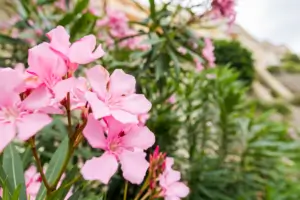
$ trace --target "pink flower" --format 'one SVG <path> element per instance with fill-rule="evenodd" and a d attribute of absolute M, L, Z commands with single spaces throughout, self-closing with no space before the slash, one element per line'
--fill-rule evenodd
<path fill-rule="evenodd" d="M 235 21 L 236 17 L 236 12 L 234 8 L 235 4 L 235 0 L 213 0 L 212 5 L 212 11 L 214 18 L 219 18 L 223 17 L 228 19 L 230 25 Z"/>
<path fill-rule="evenodd" d="M 110 77 L 108 71 L 104 68 L 100 66 L 96 66 L 86 71 L 86 75 L 88 80 L 94 92 L 87 92 L 85 96 L 91 107 L 94 115 L 96 119 L 112 115 L 115 119 L 123 123 L 138 123 L 138 115 L 147 113 L 151 108 L 151 103 L 146 99 L 144 95 L 139 94 L 135 94 L 135 86 L 136 82 L 134 77 L 123 72 L 124 70 L 116 69 Z"/>
<path fill-rule="evenodd" d="M 167 157 L 165 162 L 165 171 L 160 175 L 159 180 L 160 185 L 162 189 L 162 191 L 161 196 L 162 196 L 167 200 L 180 200 L 180 198 L 185 198 L 189 193 L 189 189 L 184 183 L 180 182 L 179 181 L 181 177 L 180 172 L 172 169 L 172 165 L 174 164 L 174 159 L 169 157 Z"/>
<path fill-rule="evenodd" d="M 47 125 L 51 123 L 52 119 L 48 115 L 44 113 L 39 111 L 41 108 L 46 107 L 49 103 L 50 99 L 45 88 L 41 87 L 36 89 L 27 97 L 22 101 L 20 98 L 19 94 L 11 90 L 6 90 L 8 89 L 1 85 L 0 110 L 0 133 L 1 137 L 0 144 L 0 152 L 17 136 L 20 140 L 25 141 L 36 134 L 40 130 Z"/>
<path fill-rule="evenodd" d="M 207 60 L 210 67 L 214 67 L 215 65 L 215 64 L 214 47 L 211 40 L 209 38 L 205 38 L 204 40 L 205 44 L 205 46 L 202 51 L 202 54 L 206 60 Z"/>
<path fill-rule="evenodd" d="M 176 96 L 173 94 L 172 94 L 167 101 L 171 104 L 177 103 L 176 102 Z"/>
<path fill-rule="evenodd" d="M 30 199 L 35 200 L 36 197 L 38 193 L 39 189 L 41 185 L 41 177 L 37 170 L 35 166 L 31 166 L 26 170 L 25 175 L 26 192 Z"/>
<path fill-rule="evenodd" d="M 201 62 L 200 62 L 198 58 L 195 58 L 194 60 L 196 64 L 196 70 L 197 72 L 201 72 L 204 68 L 204 67 Z"/>
<path fill-rule="evenodd" d="M 88 90 L 86 79 L 82 77 L 80 77 L 77 79 L 73 77 L 63 80 L 56 84 L 54 88 L 53 89 L 55 95 L 55 99 L 59 102 L 66 98 L 67 93 L 70 93 L 71 110 L 81 107 L 85 106 L 86 103 L 85 94 Z"/>
<path fill-rule="evenodd" d="M 147 121 L 150 117 L 150 114 L 148 113 L 144 114 L 142 114 L 138 116 L 139 123 L 138 124 L 143 126 L 144 125 L 145 125 Z"/>
<path fill-rule="evenodd" d="M 83 134 L 92 147 L 101 149 L 105 151 L 102 156 L 97 158 L 95 157 L 85 163 L 81 171 L 83 177 L 87 180 L 98 180 L 106 184 L 108 183 L 111 178 L 116 172 L 118 168 L 118 163 L 120 163 L 124 178 L 134 184 L 140 184 L 143 180 L 149 165 L 145 158 L 146 154 L 142 151 L 147 149 L 153 145 L 155 141 L 155 136 L 148 128 L 135 125 L 126 125 L 122 124 L 111 117 L 104 118 L 108 126 L 108 130 L 105 135 L 101 121 L 97 121 L 90 113 L 87 124 L 83 132 Z"/>
<path fill-rule="evenodd" d="M 185 55 L 187 52 L 187 50 L 183 47 L 182 46 L 178 48 L 177 51 L 183 55 Z"/>
<path fill-rule="evenodd" d="M 29 52 L 28 61 L 29 67 L 26 71 L 37 77 L 41 83 L 45 86 L 51 91 L 52 91 L 53 87 L 60 81 L 62 80 L 63 76 L 65 76 L 67 72 L 67 67 L 63 59 L 50 49 L 48 43 L 44 42 L 30 49 L 29 48 Z"/>
<path fill-rule="evenodd" d="M 50 41 L 49 46 L 52 50 L 56 52 L 63 57 L 66 62 L 69 69 L 74 70 L 78 68 L 78 64 L 87 64 L 103 56 L 105 53 L 100 44 L 96 49 L 96 37 L 93 35 L 89 35 L 85 36 L 72 44 L 71 44 L 69 40 L 70 36 L 62 26 L 58 26 L 46 34 Z"/>

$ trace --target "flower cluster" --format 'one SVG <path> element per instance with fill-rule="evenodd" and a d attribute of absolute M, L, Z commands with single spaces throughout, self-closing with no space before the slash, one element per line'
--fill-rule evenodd
<path fill-rule="evenodd" d="M 138 32 L 133 29 L 130 28 L 128 22 L 129 21 L 127 17 L 123 12 L 115 10 L 108 10 L 106 16 L 102 19 L 97 21 L 97 26 L 101 28 L 107 28 L 108 30 L 108 35 L 103 35 L 105 34 L 100 32 L 100 36 L 102 37 L 106 37 L 106 40 L 109 45 L 113 45 L 113 39 L 118 40 L 120 40 L 119 45 L 119 46 L 123 48 L 127 48 L 131 50 L 147 50 L 150 46 L 146 44 L 141 44 L 143 38 L 139 36 Z"/>
<path fill-rule="evenodd" d="M 235 4 L 235 0 L 213 0 L 212 5 L 212 11 L 214 18 L 227 18 L 230 26 L 235 20 L 236 18 L 236 12 L 234 8 Z"/>
<path fill-rule="evenodd" d="M 89 64 L 105 54 L 100 45 L 96 47 L 96 38 L 92 35 L 86 36 L 73 43 L 70 42 L 68 33 L 62 26 L 58 26 L 46 34 L 50 42 L 44 42 L 30 49 L 28 60 L 29 67 L 25 70 L 23 65 L 19 65 L 14 69 L 6 68 L 0 69 L 0 89 L 2 93 L 0 100 L 0 152 L 15 138 L 26 141 L 33 137 L 43 128 L 52 122 L 52 115 L 57 114 L 69 116 L 72 110 L 78 110 L 82 112 L 81 118 L 82 124 L 78 124 L 75 134 L 83 135 L 92 148 L 104 150 L 100 157 L 94 157 L 87 161 L 80 170 L 84 180 L 99 180 L 106 185 L 118 169 L 120 163 L 124 178 L 135 185 L 142 183 L 150 165 L 146 158 L 145 151 L 155 143 L 155 136 L 144 124 L 149 115 L 148 113 L 151 108 L 151 103 L 141 94 L 135 94 L 136 81 L 134 77 L 117 68 L 111 75 L 104 67 L 97 65 L 85 71 L 86 78 L 73 76 L 80 65 Z M 169 159 L 164 157 L 166 167 L 159 173 L 160 186 L 159 195 L 168 198 L 172 196 L 183 197 L 187 195 L 188 190 L 178 183 L 179 179 L 179 172 L 172 171 Z M 34 198 L 41 183 L 41 179 L 34 168 L 30 168 L 26 173 L 27 193 Z M 172 193 L 171 190 L 180 188 L 183 193 Z M 149 159 L 151 163 L 158 158 L 156 154 Z"/>

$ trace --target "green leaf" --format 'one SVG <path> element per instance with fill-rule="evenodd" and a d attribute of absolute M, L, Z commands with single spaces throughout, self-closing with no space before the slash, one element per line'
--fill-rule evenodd
<path fill-rule="evenodd" d="M 156 0 L 149 0 L 150 8 L 150 14 L 153 21 L 157 20 L 156 19 L 156 11 L 155 4 L 156 6 L 155 1 Z"/>
<path fill-rule="evenodd" d="M 86 7 L 87 9 L 88 3 L 89 5 L 89 0 L 79 0 L 76 5 L 73 12 L 75 15 L 82 12 Z"/>
<path fill-rule="evenodd" d="M 68 148 L 69 140 L 67 136 L 62 142 L 56 151 L 53 155 L 50 161 L 45 175 L 49 183 L 49 184 L 53 184 L 57 177 L 66 158 L 68 150 L 69 146 Z M 44 200 L 47 192 L 44 184 L 42 184 L 39 190 L 36 200 Z"/>
<path fill-rule="evenodd" d="M 77 191 L 74 193 L 73 194 L 68 200 L 79 200 L 81 196 L 82 191 L 81 193 L 81 191 Z"/>
<path fill-rule="evenodd" d="M 42 5 L 54 3 L 56 0 L 38 0 L 37 3 L 38 5 Z"/>
<path fill-rule="evenodd" d="M 74 167 L 71 171 L 67 173 L 67 176 L 63 181 L 61 185 L 51 196 L 49 200 L 51 200 L 64 199 L 68 193 L 72 186 L 73 185 L 69 184 L 70 182 L 74 180 L 74 178 L 76 179 L 79 177 L 75 177 L 79 174 L 78 169 L 77 167 Z"/>
<path fill-rule="evenodd" d="M 67 13 L 63 18 L 59 20 L 58 25 L 65 26 L 69 24 L 74 21 L 75 17 L 76 16 L 72 13 Z"/>
<path fill-rule="evenodd" d="M 12 198 L 12 200 L 18 200 L 19 198 L 22 187 L 22 186 L 20 183 L 14 192 Z"/>
<path fill-rule="evenodd" d="M 22 41 L 24 40 L 12 38 L 8 36 L 1 34 L 0 35 L 0 44 L 11 44 L 13 45 L 22 43 L 20 44 L 26 44 L 26 42 Z"/>
<path fill-rule="evenodd" d="M 159 80 L 164 75 L 165 71 L 167 71 L 169 67 L 170 57 L 169 55 L 165 53 L 161 53 L 156 61 L 155 70 L 155 74 L 156 80 Z"/>
<path fill-rule="evenodd" d="M 26 189 L 25 185 L 24 174 L 23 165 L 19 154 L 16 150 L 14 145 L 10 143 L 5 149 L 3 155 L 3 168 L 13 189 L 17 189 L 19 185 L 21 185 L 20 198 L 19 197 L 20 200 L 27 199 L 26 196 Z"/>
<path fill-rule="evenodd" d="M 8 179 L 7 175 L 1 165 L 0 168 L 0 186 L 2 187 L 3 191 L 3 198 L 11 199 L 13 192 L 13 190 L 8 180 Z"/>
<path fill-rule="evenodd" d="M 29 17 L 30 11 L 28 7 L 28 2 L 25 0 L 16 0 L 14 1 L 18 12 L 21 16 L 23 19 L 27 19 Z"/>
<path fill-rule="evenodd" d="M 81 37 L 92 32 L 93 29 L 96 22 L 96 17 L 90 13 L 85 13 L 77 20 L 71 28 L 70 34 L 72 39 L 76 39 L 76 37 Z"/>

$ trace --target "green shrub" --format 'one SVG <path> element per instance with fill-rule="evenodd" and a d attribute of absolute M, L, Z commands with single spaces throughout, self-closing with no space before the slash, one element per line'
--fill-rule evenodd
<path fill-rule="evenodd" d="M 237 41 L 215 40 L 214 43 L 215 48 L 216 64 L 221 66 L 228 65 L 232 68 L 236 69 L 240 74 L 239 79 L 250 85 L 252 82 L 254 78 L 254 63 L 253 59 L 252 54 L 249 50 L 245 48 Z"/>

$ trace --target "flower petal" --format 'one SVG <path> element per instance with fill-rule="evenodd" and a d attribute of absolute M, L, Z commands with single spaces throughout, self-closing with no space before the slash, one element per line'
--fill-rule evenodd
<path fill-rule="evenodd" d="M 155 137 L 153 133 L 145 126 L 143 127 L 135 125 L 136 126 L 132 126 L 132 128 L 127 132 L 126 132 L 125 136 L 122 137 L 122 143 L 127 147 L 135 147 L 140 148 L 145 150 L 151 147 L 155 142 Z"/>
<path fill-rule="evenodd" d="M 189 193 L 189 189 L 184 183 L 180 182 L 176 182 L 172 184 L 167 188 L 166 195 L 167 196 L 176 196 L 182 198 L 186 197 Z"/>
<path fill-rule="evenodd" d="M 126 123 L 133 123 L 137 124 L 138 122 L 138 116 L 130 113 L 123 110 L 119 110 L 118 109 L 114 110 L 111 110 L 111 113 L 114 118 L 119 121 L 125 124 Z"/>
<path fill-rule="evenodd" d="M 98 46 L 94 52 L 94 50 L 96 46 L 96 39 L 94 35 L 87 35 L 74 43 L 71 45 L 69 53 L 69 58 L 72 63 L 85 64 L 87 64 L 103 56 L 105 53 L 102 48 L 101 45 Z"/>
<path fill-rule="evenodd" d="M 100 148 L 105 149 L 106 145 L 106 139 L 104 135 L 104 131 L 100 121 L 96 120 L 92 114 L 89 114 L 87 124 L 83 131 L 83 134 L 84 136 L 87 140 L 90 145 L 94 148 Z"/>
<path fill-rule="evenodd" d="M 46 35 L 49 38 L 50 42 L 50 47 L 54 50 L 59 52 L 64 55 L 67 55 L 69 48 L 69 47 L 71 43 L 69 41 L 70 36 L 69 35 L 65 29 L 65 28 L 61 26 L 57 26 L 57 27 L 48 32 Z"/>
<path fill-rule="evenodd" d="M 52 117 L 51 119 L 48 115 L 40 113 L 32 113 L 34 114 L 29 114 L 24 116 L 18 121 L 17 122 L 18 134 L 18 138 L 24 141 L 28 140 L 28 139 L 34 135 L 44 127 L 52 122 Z"/>
<path fill-rule="evenodd" d="M 102 156 L 97 158 L 95 157 L 85 163 L 81 170 L 81 174 L 82 174 L 84 179 L 87 180 L 98 180 L 105 184 L 109 184 L 108 183 L 111 178 L 116 172 L 118 168 L 118 163 L 116 159 L 113 155 L 106 153 L 105 152 Z"/>
<path fill-rule="evenodd" d="M 105 98 L 105 96 L 107 92 L 107 86 L 109 79 L 109 74 L 107 70 L 103 67 L 99 65 L 98 65 L 86 71 L 86 75 L 93 90 L 95 92 L 102 98 Z"/>
<path fill-rule="evenodd" d="M 55 99 L 59 102 L 65 98 L 66 98 L 68 92 L 70 92 L 75 85 L 75 83 L 76 79 L 73 77 L 66 79 L 58 82 L 53 88 L 53 91 L 55 95 Z"/>
<path fill-rule="evenodd" d="M 136 82 L 135 78 L 132 75 L 126 74 L 123 70 L 119 69 L 115 69 L 110 78 L 109 86 L 109 90 L 110 94 L 114 97 L 119 97 L 123 95 L 127 95 L 131 94 L 135 92 L 135 86 Z"/>
<path fill-rule="evenodd" d="M 0 97 L 0 105 L 3 107 L 7 107 L 14 106 L 18 103 L 22 101 L 21 100 L 19 94 L 11 90 L 7 90 L 7 89 L 2 87 L 1 85 L 0 87 L 1 94 Z"/>
<path fill-rule="evenodd" d="M 146 99 L 144 95 L 140 94 L 132 94 L 121 98 L 119 103 L 118 105 L 121 109 L 129 112 L 133 114 L 144 114 L 148 112 L 151 108 L 152 107 L 151 102 Z"/>
<path fill-rule="evenodd" d="M 34 89 L 32 93 L 27 97 L 26 98 L 22 103 L 23 108 L 34 111 L 35 110 L 46 107 L 50 105 L 51 98 L 52 96 L 48 89 L 43 85 L 42 85 L 36 89 Z"/>
<path fill-rule="evenodd" d="M 8 91 L 10 90 L 14 90 L 14 91 L 19 93 L 24 92 L 26 88 L 25 87 L 24 79 L 19 71 L 9 68 L 2 68 L 1 70 L 0 68 L 0 73 L 1 87 L 3 87 L 7 89 Z"/>
<path fill-rule="evenodd" d="M 126 126 L 117 120 L 113 117 L 111 116 L 107 116 L 109 117 L 105 117 L 104 120 L 106 122 L 108 129 L 108 139 L 113 138 L 116 136 L 117 136 L 123 131 Z"/>
<path fill-rule="evenodd" d="M 141 152 L 137 152 L 123 151 L 119 157 L 124 178 L 133 184 L 141 184 L 145 176 L 147 170 L 149 166 L 149 164 L 145 158 L 146 154 L 147 153 Z"/>
<path fill-rule="evenodd" d="M 16 129 L 13 123 L 0 123 L 0 139 L 1 137 L 0 144 L 0 152 L 2 152 L 7 145 L 13 140 L 16 135 Z"/>
<path fill-rule="evenodd" d="M 110 111 L 108 107 L 106 106 L 104 102 L 99 99 L 95 93 L 91 92 L 86 92 L 85 97 L 86 99 L 89 103 L 91 107 L 95 118 L 98 119 L 103 117 L 108 116 L 110 115 Z"/>

